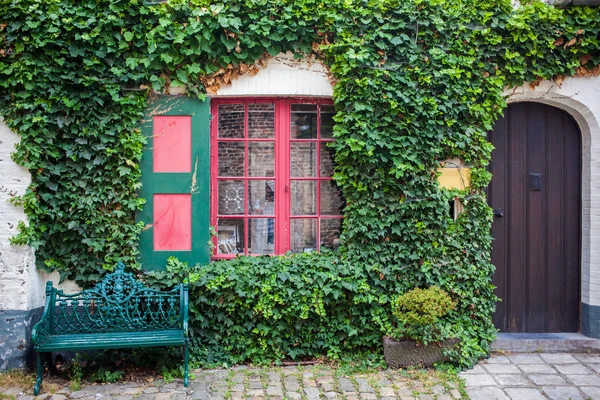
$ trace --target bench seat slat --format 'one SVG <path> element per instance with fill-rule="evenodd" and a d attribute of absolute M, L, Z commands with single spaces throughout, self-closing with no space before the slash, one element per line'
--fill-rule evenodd
<path fill-rule="evenodd" d="M 47 338 L 43 343 L 35 346 L 36 351 L 51 351 L 75 349 L 82 350 L 87 350 L 117 348 L 150 347 L 155 347 L 184 344 L 185 339 L 183 330 L 162 330 L 160 331 L 118 332 L 86 334 L 74 334 L 52 335 Z"/>

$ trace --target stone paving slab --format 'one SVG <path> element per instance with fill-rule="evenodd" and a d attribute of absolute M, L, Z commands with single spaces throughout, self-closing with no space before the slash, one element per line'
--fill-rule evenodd
<path fill-rule="evenodd" d="M 85 385 L 76 391 L 72 391 L 67 384 L 45 383 L 43 395 L 32 397 L 32 388 L 0 388 L 0 399 L 30 400 L 34 399 L 53 400 L 81 399 L 86 400 L 116 400 L 127 399 L 150 400 L 324 400 L 425 400 L 429 399 L 450 400 L 465 398 L 459 390 L 462 383 L 458 380 L 447 379 L 433 372 L 421 371 L 410 372 L 393 370 L 347 375 L 337 369 L 327 366 L 320 365 L 308 367 L 259 368 L 242 366 L 227 370 L 198 370 L 188 388 L 184 388 L 181 380 L 167 383 L 161 380 L 145 383 L 127 382 L 103 385 Z M 572 354 L 568 353 L 548 354 L 521 354 L 496 355 L 475 365 L 472 369 L 461 373 L 469 397 L 474 400 L 534 400 L 538 399 L 565 400 L 600 400 L 600 354 Z"/>
<path fill-rule="evenodd" d="M 85 400 L 155 399 L 162 400 L 347 400 L 429 400 L 455 400 L 463 398 L 459 389 L 462 381 L 458 377 L 450 378 L 436 372 L 423 370 L 407 371 L 391 370 L 360 374 L 344 375 L 340 370 L 327 366 L 320 365 L 308 367 L 259 368 L 238 367 L 228 370 L 196 370 L 188 388 L 184 388 L 181 380 L 165 384 L 162 380 L 146 383 L 125 382 L 103 385 L 85 385 L 76 391 L 71 391 L 67 384 L 59 385 L 45 382 L 40 396 L 32 397 L 32 388 L 0 388 L 0 399 L 10 399 L 29 400 L 33 399 L 56 400 L 78 399 Z"/>
<path fill-rule="evenodd" d="M 473 369 L 465 371 L 460 374 L 465 380 L 467 393 L 472 400 L 532 400 L 541 399 L 564 400 L 600 400 L 600 354 L 542 353 L 496 355 L 475 365 Z"/>

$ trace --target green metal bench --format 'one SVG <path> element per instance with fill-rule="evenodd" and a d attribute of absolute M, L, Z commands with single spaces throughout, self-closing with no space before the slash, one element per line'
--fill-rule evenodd
<path fill-rule="evenodd" d="M 41 386 L 43 369 L 42 354 L 58 351 L 87 350 L 184 345 L 184 386 L 188 387 L 188 287 L 184 283 L 167 293 L 146 287 L 130 273 L 125 273 L 123 263 L 119 262 L 114 273 L 107 274 L 104 279 L 93 288 L 74 294 L 66 294 L 52 286 L 52 282 L 47 282 L 45 307 L 41 320 L 33 327 L 32 338 L 36 355 L 37 377 L 33 394 L 38 395 Z"/>

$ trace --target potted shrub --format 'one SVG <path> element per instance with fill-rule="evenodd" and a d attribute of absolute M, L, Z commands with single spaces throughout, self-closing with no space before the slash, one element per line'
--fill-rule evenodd
<path fill-rule="evenodd" d="M 444 354 L 444 349 L 453 347 L 458 343 L 458 339 L 449 339 L 449 324 L 442 318 L 455 309 L 455 305 L 448 293 L 437 287 L 433 286 L 427 289 L 416 288 L 398 297 L 393 305 L 393 314 L 396 319 L 396 325 L 388 336 L 384 337 L 384 356 L 389 367 L 394 368 L 404 367 L 412 365 L 431 366 L 435 363 L 448 360 Z"/>

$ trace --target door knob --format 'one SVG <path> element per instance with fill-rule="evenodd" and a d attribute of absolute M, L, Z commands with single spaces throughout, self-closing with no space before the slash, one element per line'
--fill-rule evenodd
<path fill-rule="evenodd" d="M 504 212 L 503 210 L 499 208 L 495 208 L 494 210 L 493 208 L 493 214 L 494 218 L 498 218 L 499 219 L 504 217 Z"/>

